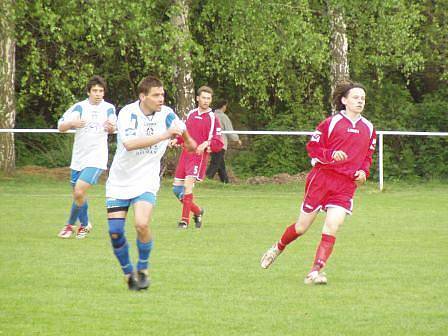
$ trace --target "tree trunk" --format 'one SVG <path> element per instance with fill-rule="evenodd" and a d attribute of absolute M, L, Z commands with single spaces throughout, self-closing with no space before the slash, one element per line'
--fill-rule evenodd
<path fill-rule="evenodd" d="M 330 62 L 330 78 L 331 90 L 330 101 L 337 83 L 341 81 L 348 80 L 350 77 L 349 73 L 348 54 L 348 43 L 346 33 L 346 25 L 344 19 L 343 10 L 329 0 L 327 3 L 327 7 L 330 23 L 330 35 L 331 33 L 330 48 L 331 55 Z M 331 100 L 333 114 L 336 111 Z"/>
<path fill-rule="evenodd" d="M 191 52 L 188 46 L 191 39 L 191 36 L 188 24 L 189 20 L 189 12 L 190 0 L 174 0 L 174 7 L 175 13 L 171 18 L 171 22 L 177 30 L 177 39 L 174 52 L 177 54 L 177 63 L 175 66 L 174 82 L 176 89 L 175 97 L 176 99 L 176 104 L 175 108 L 177 113 L 180 117 L 184 117 L 188 112 L 195 107 L 195 94 L 193 77 L 192 72 L 192 67 Z"/>
<path fill-rule="evenodd" d="M 15 113 L 16 115 L 14 94 L 15 90 L 14 86 L 15 66 L 15 49 L 14 26 L 13 16 L 14 0 L 0 0 L 0 12 L 3 13 L 0 17 L 0 128 L 14 128 L 15 124 Z M 14 133 L 0 133 L 0 170 L 8 174 L 12 173 L 15 168 L 15 160 L 14 137 Z"/>

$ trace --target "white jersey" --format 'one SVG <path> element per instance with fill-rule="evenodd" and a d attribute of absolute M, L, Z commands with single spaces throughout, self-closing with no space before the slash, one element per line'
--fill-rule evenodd
<path fill-rule="evenodd" d="M 160 161 L 166 150 L 169 140 L 164 140 L 151 146 L 135 150 L 127 151 L 123 144 L 126 140 L 154 135 L 162 134 L 171 126 L 173 122 L 182 123 L 172 109 L 166 106 L 162 107 L 161 111 L 147 116 L 142 112 L 139 105 L 139 100 L 124 107 L 119 113 L 117 125 L 118 132 L 117 143 L 117 148 L 106 185 L 106 197 L 118 199 L 132 199 L 146 192 L 150 192 L 156 195 L 160 186 Z"/>
<path fill-rule="evenodd" d="M 107 170 L 108 152 L 108 144 L 107 142 L 108 134 L 104 129 L 104 123 L 108 120 L 115 123 L 117 119 L 115 112 L 115 108 L 112 104 L 102 101 L 97 105 L 90 104 L 88 98 L 71 106 L 58 121 L 59 126 L 62 122 L 71 121 L 79 118 L 87 122 L 84 128 L 76 129 L 70 168 L 74 170 L 80 171 L 87 167 L 92 167 Z"/>

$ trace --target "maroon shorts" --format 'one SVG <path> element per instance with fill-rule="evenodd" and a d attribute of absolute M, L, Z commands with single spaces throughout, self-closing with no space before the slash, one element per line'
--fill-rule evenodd
<path fill-rule="evenodd" d="M 301 209 L 304 213 L 310 213 L 321 209 L 326 210 L 330 207 L 339 207 L 344 209 L 348 214 L 352 214 L 353 204 L 353 197 L 357 186 L 356 186 L 355 182 L 346 176 L 336 173 L 332 171 L 319 168 L 313 168 L 308 175 L 306 181 L 305 194 Z"/>
<path fill-rule="evenodd" d="M 202 181 L 205 176 L 209 154 L 207 152 L 199 155 L 194 153 L 190 153 L 183 150 L 178 162 L 175 173 L 175 179 L 183 180 L 187 177 L 195 177 L 198 181 Z"/>

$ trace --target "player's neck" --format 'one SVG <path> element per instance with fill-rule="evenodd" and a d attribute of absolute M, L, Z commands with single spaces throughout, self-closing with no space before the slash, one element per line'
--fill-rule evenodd
<path fill-rule="evenodd" d="M 361 117 L 361 113 L 356 112 L 347 110 L 346 109 L 345 113 L 348 118 L 353 121 L 355 121 Z"/>
<path fill-rule="evenodd" d="M 206 113 L 210 111 L 210 108 L 202 109 L 204 108 L 198 107 L 198 113 L 201 114 Z"/>

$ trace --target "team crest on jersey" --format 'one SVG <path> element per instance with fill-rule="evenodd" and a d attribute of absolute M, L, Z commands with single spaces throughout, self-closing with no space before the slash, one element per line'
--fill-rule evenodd
<path fill-rule="evenodd" d="M 320 137 L 322 133 L 319 131 L 315 131 L 311 137 L 311 140 L 310 141 L 318 142 L 320 141 Z"/>

